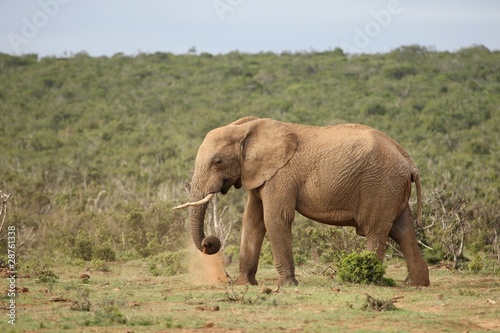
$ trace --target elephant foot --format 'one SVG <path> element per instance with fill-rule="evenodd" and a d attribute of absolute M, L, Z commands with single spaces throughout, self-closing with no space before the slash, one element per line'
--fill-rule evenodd
<path fill-rule="evenodd" d="M 407 260 L 408 265 L 409 279 L 408 283 L 412 286 L 425 287 L 429 286 L 430 284 L 429 270 L 427 265 L 423 259 L 417 261 L 417 263 L 411 262 L 409 264 Z"/>
<path fill-rule="evenodd" d="M 236 280 L 234 283 L 236 285 L 248 285 L 246 284 L 254 285 L 258 285 L 257 280 L 256 282 L 255 276 L 250 276 L 242 274 L 240 274 L 240 275 Z"/>
<path fill-rule="evenodd" d="M 283 286 L 289 285 L 292 286 L 296 286 L 298 285 L 298 281 L 296 280 L 295 276 L 286 276 L 280 275 L 280 276 L 278 280 L 278 285 Z"/>
<path fill-rule="evenodd" d="M 429 275 L 421 274 L 423 275 L 415 277 L 409 276 L 408 279 L 408 284 L 412 286 L 421 287 L 427 287 L 431 284 L 430 283 Z"/>

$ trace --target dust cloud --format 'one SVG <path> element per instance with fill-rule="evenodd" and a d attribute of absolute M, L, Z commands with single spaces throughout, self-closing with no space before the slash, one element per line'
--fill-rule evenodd
<path fill-rule="evenodd" d="M 228 281 L 228 277 L 224 268 L 224 261 L 221 252 L 219 252 L 213 255 L 206 255 L 201 252 L 191 243 L 188 247 L 189 251 L 187 256 L 190 282 L 196 285 L 209 285 L 227 283 Z"/>

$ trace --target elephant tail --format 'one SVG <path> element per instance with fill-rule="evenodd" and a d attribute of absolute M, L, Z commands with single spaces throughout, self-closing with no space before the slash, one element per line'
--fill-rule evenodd
<path fill-rule="evenodd" d="M 422 215 L 422 200 L 421 187 L 420 176 L 417 170 L 416 172 L 412 174 L 412 181 L 415 182 L 416 187 L 417 201 L 417 225 L 420 226 L 422 225 L 421 219 Z"/>

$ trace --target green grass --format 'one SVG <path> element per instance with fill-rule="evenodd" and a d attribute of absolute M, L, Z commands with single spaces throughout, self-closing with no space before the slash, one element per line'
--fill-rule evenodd
<path fill-rule="evenodd" d="M 388 261 L 387 275 L 395 279 L 396 287 L 367 286 L 340 283 L 338 279 L 317 275 L 313 266 L 301 266 L 298 270 L 300 286 L 275 288 L 276 273 L 273 267 L 265 265 L 258 272 L 259 286 L 233 286 L 226 284 L 201 285 L 193 283 L 190 274 L 152 276 L 148 271 L 149 264 L 147 260 L 109 263 L 109 272 L 86 270 L 81 266 L 63 265 L 51 268 L 61 279 L 52 283 L 39 282 L 36 278 L 22 275 L 17 279 L 17 286 L 29 288 L 28 292 L 18 293 L 16 331 L 75 332 L 163 332 L 175 329 L 187 331 L 211 328 L 217 332 L 232 331 L 258 332 L 271 331 L 343 332 L 347 330 L 358 332 L 452 332 L 459 331 L 478 332 L 487 329 L 500 329 L 500 288 L 497 275 L 453 272 L 442 268 L 431 269 L 431 286 L 427 288 L 404 287 L 405 269 L 404 263 L 396 260 Z M 378 312 L 362 310 L 366 300 L 366 294 L 381 300 L 386 300 L 396 297 L 395 310 Z M 73 309 L 75 304 L 84 303 L 87 299 L 90 303 L 90 311 Z M 0 331 L 5 332 L 12 328 L 4 319 L 0 324 Z M 234 277 L 237 273 L 237 268 L 235 264 L 227 270 Z M 85 283 L 81 274 L 87 274 L 91 277 Z M 56 297 L 66 302 L 52 302 Z M 492 304 L 488 299 L 497 302 Z"/>

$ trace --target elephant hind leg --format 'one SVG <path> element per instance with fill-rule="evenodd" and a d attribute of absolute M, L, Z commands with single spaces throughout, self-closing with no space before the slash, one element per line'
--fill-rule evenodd
<path fill-rule="evenodd" d="M 407 205 L 404 211 L 395 221 L 390 232 L 389 236 L 398 243 L 405 259 L 408 268 L 411 285 L 420 286 L 429 286 L 430 284 L 428 267 L 420 252 L 413 223 L 413 220 L 409 206 Z"/>

